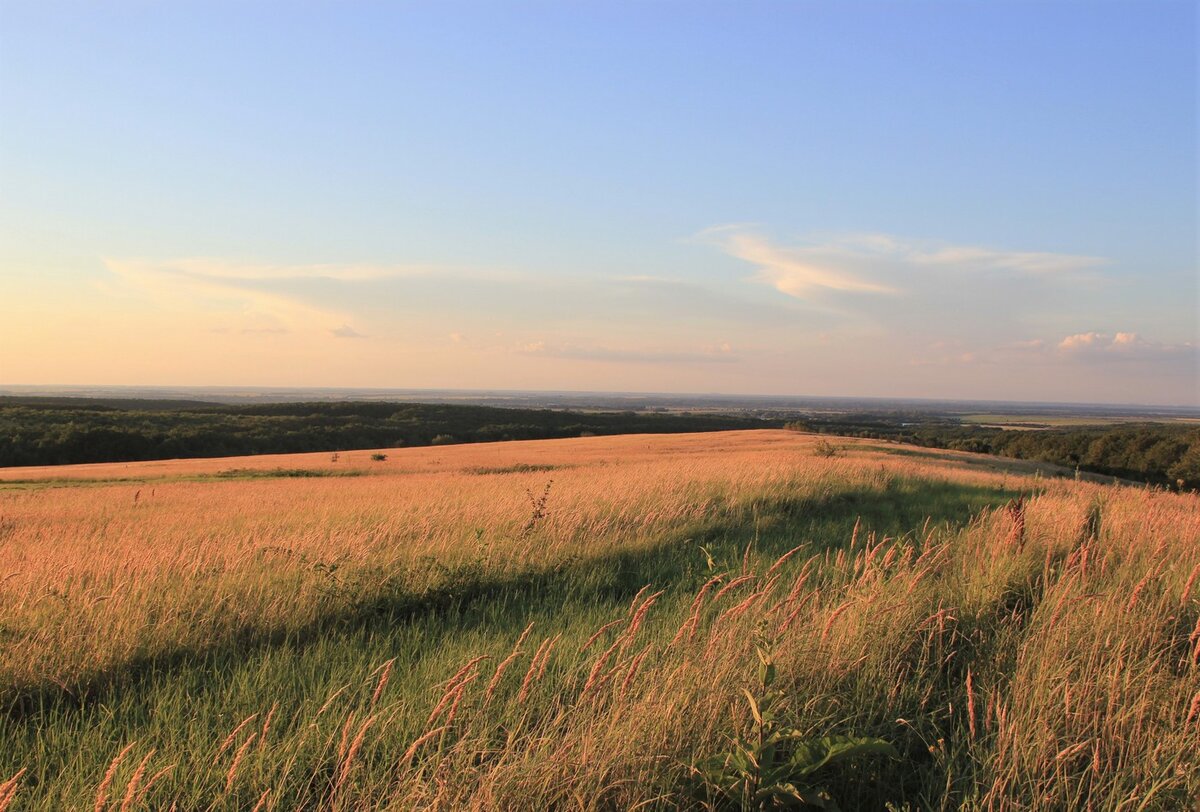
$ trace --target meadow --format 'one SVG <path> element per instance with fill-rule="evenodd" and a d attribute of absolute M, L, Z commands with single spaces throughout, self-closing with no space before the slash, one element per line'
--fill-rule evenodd
<path fill-rule="evenodd" d="M 924 451 L 775 430 L 677 435 L 640 435 L 273 456 L 0 470 L 0 810 L 746 809 L 788 804 L 833 809 L 1143 810 L 1193 808 L 1200 793 L 1200 495 L 1044 476 L 1026 462 Z"/>

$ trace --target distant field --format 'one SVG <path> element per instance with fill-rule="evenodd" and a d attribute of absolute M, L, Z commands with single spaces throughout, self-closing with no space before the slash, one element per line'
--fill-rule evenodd
<path fill-rule="evenodd" d="M 1182 809 L 1200 798 L 1200 496 L 1058 478 L 1054 466 L 785 431 L 739 431 L 707 434 L 618 436 L 379 450 L 0 470 L 0 810 L 721 809 L 761 808 L 790 793 L 845 809 Z"/>

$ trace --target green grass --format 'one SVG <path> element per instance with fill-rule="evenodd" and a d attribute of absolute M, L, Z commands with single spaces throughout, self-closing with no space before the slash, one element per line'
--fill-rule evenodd
<path fill-rule="evenodd" d="M 480 466 L 467 468 L 464 472 L 475 475 L 497 475 L 515 473 L 533 473 L 559 470 L 569 466 L 545 464 L 516 463 L 511 465 L 494 467 Z"/>

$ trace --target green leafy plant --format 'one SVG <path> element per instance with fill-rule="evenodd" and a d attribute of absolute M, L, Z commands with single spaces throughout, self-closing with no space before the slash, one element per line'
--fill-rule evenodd
<path fill-rule="evenodd" d="M 747 734 L 732 737 L 730 749 L 695 766 L 711 808 L 750 810 L 777 808 L 813 808 L 837 810 L 838 806 L 828 792 L 814 781 L 813 775 L 830 764 L 868 755 L 898 756 L 891 744 L 879 738 L 837 735 L 813 738 L 780 722 L 779 711 L 785 697 L 783 692 L 773 688 L 777 673 L 769 643 L 761 638 L 755 647 L 759 661 L 759 682 L 757 694 L 747 689 L 743 692 L 751 719 Z"/>

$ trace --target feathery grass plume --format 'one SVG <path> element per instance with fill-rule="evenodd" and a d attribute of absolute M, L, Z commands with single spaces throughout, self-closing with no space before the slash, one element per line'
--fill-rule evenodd
<path fill-rule="evenodd" d="M 356 712 L 352 710 L 347 715 L 342 726 L 337 753 L 337 757 L 340 762 L 343 759 L 347 750 L 350 740 L 350 732 L 356 721 Z"/>
<path fill-rule="evenodd" d="M 769 579 L 773 575 L 789 560 L 796 554 L 807 546 L 807 544 L 801 544 L 794 547 L 779 557 L 767 571 L 764 577 Z"/>
<path fill-rule="evenodd" d="M 436 721 L 444 709 L 452 703 L 455 708 L 467 687 L 477 678 L 477 674 L 473 673 L 462 679 L 446 690 L 426 721 L 425 726 L 428 727 Z"/>
<path fill-rule="evenodd" d="M 349 748 L 340 764 L 333 792 L 334 797 L 339 793 L 349 774 L 356 758 L 363 745 L 367 731 L 377 719 L 377 715 L 372 715 L 365 720 L 359 728 Z"/>
<path fill-rule="evenodd" d="M 713 599 L 714 603 L 718 602 L 725 594 L 756 578 L 754 574 L 748 574 L 737 577 L 730 581 L 720 590 L 716 594 Z"/>
<path fill-rule="evenodd" d="M 336 690 L 329 696 L 315 715 L 318 718 L 331 706 L 336 699 L 350 687 L 349 683 Z M 229 741 L 231 742 L 233 737 L 236 736 L 237 730 L 231 735 Z M 223 746 L 227 747 L 228 743 Z"/>
<path fill-rule="evenodd" d="M 1190 702 L 1188 712 L 1186 716 L 1185 725 L 1190 725 L 1200 712 L 1200 691 L 1197 691 Z"/>
<path fill-rule="evenodd" d="M 372 708 L 377 704 L 388 682 L 395 661 L 395 657 L 387 661 L 381 668 L 381 673 L 371 699 L 370 704 Z"/>
<path fill-rule="evenodd" d="M 444 725 L 448 727 L 452 725 L 457 715 L 458 710 L 466 690 L 471 681 L 463 681 L 456 689 L 445 717 Z"/>
<path fill-rule="evenodd" d="M 94 812 L 103 812 L 107 805 L 108 793 L 120 764 L 137 743 L 129 742 L 110 763 L 106 772 L 97 790 L 94 805 Z"/>
<path fill-rule="evenodd" d="M 784 602 L 789 603 L 793 602 L 797 598 L 807 582 L 817 558 L 813 557 L 806 561 L 799 574 L 794 581 L 792 586 Z"/>
<path fill-rule="evenodd" d="M 1087 749 L 1092 742 L 1088 739 L 1074 744 L 1062 749 L 1054 757 L 1054 761 L 1058 762 L 1066 760 Z"/>
<path fill-rule="evenodd" d="M 680 626 L 676 634 L 668 645 L 669 649 L 681 640 L 686 633 L 689 639 L 693 638 L 698 624 L 705 597 L 712 587 L 724 580 L 725 574 L 719 574 L 710 578 L 697 593 L 690 607 L 688 618 Z"/>
<path fill-rule="evenodd" d="M 150 779 L 144 783 L 139 792 L 137 802 L 139 804 L 143 803 L 150 790 L 163 778 L 177 767 L 177 763 L 171 763 L 162 768 L 152 775 Z"/>
<path fill-rule="evenodd" d="M 825 642 L 836 620 L 853 605 L 854 600 L 848 600 L 836 608 L 829 616 L 822 630 L 820 637 L 820 642 Z"/>
<path fill-rule="evenodd" d="M 522 681 L 517 700 L 519 704 L 523 703 L 527 696 L 534 677 L 537 671 L 538 664 L 543 652 L 550 643 L 551 638 L 547 636 L 539 645 L 530 661 Z"/>
<path fill-rule="evenodd" d="M 650 652 L 650 648 L 646 648 L 637 654 L 632 660 L 626 672 L 626 674 L 621 684 L 620 693 L 622 697 L 626 694 L 643 660 Z"/>
<path fill-rule="evenodd" d="M 530 622 L 518 638 L 510 653 L 497 667 L 486 689 L 484 701 L 485 706 L 490 702 L 507 668 L 521 654 L 521 647 L 534 626 L 534 622 Z"/>
<path fill-rule="evenodd" d="M 606 651 L 596 660 L 580 693 L 581 698 L 586 696 L 590 693 L 592 688 L 596 685 L 598 678 L 609 659 L 624 642 L 624 637 L 618 637 Z"/>
<path fill-rule="evenodd" d="M 410 763 L 412 759 L 420 748 L 429 741 L 441 734 L 447 729 L 448 725 L 444 725 L 437 728 L 429 730 L 421 736 L 416 739 L 412 743 L 402 756 L 400 760 L 401 765 Z"/>
<path fill-rule="evenodd" d="M 552 640 L 543 653 L 536 678 L 538 680 L 542 679 L 545 673 L 549 659 L 550 654 L 563 635 L 560 631 Z"/>
<path fill-rule="evenodd" d="M 265 808 L 271 791 L 268 787 L 260 796 L 252 811 L 253 812 L 262 812 Z"/>
<path fill-rule="evenodd" d="M 1192 570 L 1181 594 L 1180 601 L 1181 605 L 1186 605 L 1198 576 L 1200 576 L 1200 564 L 1197 564 Z"/>
<path fill-rule="evenodd" d="M 804 600 L 799 601 L 782 623 L 779 628 L 780 633 L 786 632 L 802 611 L 808 606 L 811 601 L 816 599 L 817 593 L 810 593 Z"/>
<path fill-rule="evenodd" d="M 1125 607 L 1126 612 L 1132 611 L 1137 604 L 1140 596 L 1146 587 L 1153 573 L 1147 573 L 1135 586 Z"/>
<path fill-rule="evenodd" d="M 974 741 L 976 737 L 976 714 L 975 695 L 973 683 L 972 669 L 968 666 L 966 676 L 967 709 L 969 732 L 970 740 Z"/>
<path fill-rule="evenodd" d="M 278 701 L 272 703 L 272 705 L 265 719 L 258 738 L 258 748 L 260 751 L 264 749 L 266 745 L 267 736 L 271 726 L 272 721 L 278 708 Z"/>
<path fill-rule="evenodd" d="M 153 747 L 142 759 L 128 783 L 120 809 L 120 812 L 129 812 L 133 807 L 135 802 L 139 797 L 139 786 L 145 774 L 148 765 L 155 753 L 155 749 Z"/>
<path fill-rule="evenodd" d="M 625 634 L 626 641 L 632 640 L 637 633 L 645 617 L 649 610 L 663 593 L 664 595 L 665 590 L 660 590 L 649 597 L 645 600 L 633 615 Z"/>
<path fill-rule="evenodd" d="M 636 610 L 644 594 L 649 591 L 652 585 L 650 584 L 646 584 L 638 591 L 631 602 L 629 609 L 629 616 L 632 617 Z"/>
<path fill-rule="evenodd" d="M 27 771 L 28 768 L 23 768 L 7 780 L 0 784 L 0 812 L 5 812 L 15 798 L 20 788 L 20 780 Z"/>
<path fill-rule="evenodd" d="M 259 716 L 259 712 L 255 712 L 242 720 L 228 735 L 221 743 L 218 748 L 213 759 L 213 765 L 217 764 L 223 754 L 233 743 L 237 738 L 239 733 L 251 722 Z"/>
<path fill-rule="evenodd" d="M 491 659 L 490 655 L 480 655 L 470 660 L 451 676 L 443 685 L 445 690 L 453 689 L 459 682 L 466 678 L 466 675 L 480 663 L 489 659 Z"/>
<path fill-rule="evenodd" d="M 241 762 L 245 756 L 257 736 L 257 731 L 254 731 L 243 743 L 236 752 L 226 776 L 225 791 L 226 793 L 230 792 L 236 779 Z"/>
<path fill-rule="evenodd" d="M 737 618 L 746 612 L 752 605 L 756 603 L 765 595 L 769 587 L 756 591 L 739 603 L 723 612 L 717 619 L 717 625 L 729 618 Z"/>
<path fill-rule="evenodd" d="M 586 652 L 597 639 L 605 633 L 616 626 L 620 625 L 623 621 L 619 619 L 605 624 L 595 631 L 583 645 L 579 650 L 580 654 Z"/>

